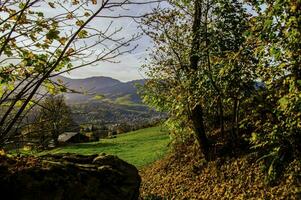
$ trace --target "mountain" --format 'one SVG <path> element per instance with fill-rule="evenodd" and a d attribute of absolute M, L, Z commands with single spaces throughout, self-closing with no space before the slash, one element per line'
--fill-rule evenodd
<path fill-rule="evenodd" d="M 137 89 L 135 85 L 138 84 L 143 85 L 145 82 L 145 80 L 137 80 L 126 82 L 122 82 L 118 80 L 108 77 L 98 76 L 100 77 L 93 77 L 82 79 L 72 79 L 61 76 L 54 79 L 54 81 L 58 81 L 58 79 L 64 83 L 68 88 L 76 91 L 81 92 L 81 94 L 75 93 L 66 93 L 64 94 L 68 103 L 82 103 L 92 101 L 109 101 L 113 102 L 117 101 L 119 103 L 141 103 L 141 100 L 137 93 Z"/>
<path fill-rule="evenodd" d="M 70 93 L 63 93 L 72 111 L 72 116 L 74 121 L 79 124 L 84 124 L 88 123 L 97 125 L 104 124 L 119 124 L 123 123 L 135 125 L 144 125 L 161 118 L 165 116 L 146 106 L 141 103 L 141 100 L 137 93 L 137 89 L 136 84 L 144 85 L 146 80 L 136 80 L 127 82 L 123 82 L 109 77 L 94 77 L 82 79 L 72 79 L 60 76 L 53 80 L 64 84 L 70 89 L 81 92 L 84 94 Z"/>

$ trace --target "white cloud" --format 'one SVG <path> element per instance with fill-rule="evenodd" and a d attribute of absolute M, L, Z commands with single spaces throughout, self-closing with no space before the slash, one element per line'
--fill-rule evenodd
<path fill-rule="evenodd" d="M 142 58 L 144 55 L 143 51 L 142 53 L 138 54 L 129 54 L 119 57 L 120 63 L 112 63 L 106 62 L 100 63 L 96 66 L 90 66 L 75 70 L 74 70 L 68 74 L 63 74 L 66 76 L 73 78 L 85 78 L 93 76 L 107 76 L 115 78 L 122 81 L 127 81 L 145 78 L 143 73 L 140 69 L 140 68 L 142 64 Z"/>
<path fill-rule="evenodd" d="M 141 66 L 146 55 L 146 49 L 151 45 L 150 41 L 147 36 L 143 36 L 137 41 L 133 43 L 132 42 L 132 46 L 139 44 L 138 48 L 130 54 L 122 55 L 116 59 L 120 63 L 113 63 L 105 62 L 97 64 L 97 66 L 90 66 L 74 70 L 68 74 L 63 75 L 73 78 L 84 78 L 94 76 L 107 76 L 112 77 L 118 79 L 122 81 L 126 81 L 145 78 L 145 74 L 141 71 Z M 123 18 L 119 19 L 113 19 L 113 29 L 123 27 L 123 30 L 119 33 L 124 36 L 128 37 L 139 32 L 138 25 L 133 19 L 127 18 Z M 113 12 L 114 14 L 119 13 L 117 15 L 121 14 L 134 15 L 138 16 L 150 11 L 153 8 L 149 5 L 135 5 L 137 6 L 132 6 L 127 10 L 118 9 Z M 108 24 L 111 20 L 104 20 L 99 18 L 91 22 L 90 26 L 98 26 Z M 109 15 L 110 13 L 106 14 Z"/>

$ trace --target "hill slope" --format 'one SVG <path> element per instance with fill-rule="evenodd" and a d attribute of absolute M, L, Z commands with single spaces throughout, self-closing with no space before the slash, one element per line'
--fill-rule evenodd
<path fill-rule="evenodd" d="M 54 79 L 56 82 L 59 78 L 69 89 L 84 93 L 85 94 L 65 94 L 66 100 L 70 103 L 80 103 L 87 102 L 91 100 L 95 99 L 95 97 L 104 96 L 104 98 L 114 101 L 118 98 L 126 96 L 129 97 L 129 100 L 134 103 L 140 103 L 141 101 L 137 93 L 137 89 L 135 85 L 138 84 L 144 85 L 145 80 L 137 80 L 126 82 L 122 82 L 118 80 L 108 77 L 98 76 L 100 77 L 93 77 L 82 79 L 72 79 L 61 76 Z"/>
<path fill-rule="evenodd" d="M 141 173 L 142 179 L 141 193 L 142 199 L 154 199 L 158 200 L 169 199 L 185 200 L 192 199 L 198 200 L 199 199 L 209 200 L 224 199 L 279 199 L 301 199 L 301 162 L 296 160 L 292 162 L 279 181 L 277 185 L 269 185 L 265 184 L 265 176 L 262 171 L 261 163 L 257 162 L 257 158 L 250 155 L 243 155 L 238 157 L 226 158 L 221 158 L 214 161 L 206 162 L 202 159 L 202 156 L 193 145 L 188 146 L 180 145 L 173 154 L 168 155 L 164 159 L 160 160 L 148 167 L 143 169 Z"/>

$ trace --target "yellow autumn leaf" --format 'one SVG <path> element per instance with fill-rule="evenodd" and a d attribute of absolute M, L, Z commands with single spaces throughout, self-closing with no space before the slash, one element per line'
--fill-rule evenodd
<path fill-rule="evenodd" d="M 74 49 L 73 48 L 69 48 L 67 52 L 65 53 L 68 55 L 72 54 L 74 51 Z"/>
<path fill-rule="evenodd" d="M 59 42 L 63 45 L 66 43 L 67 39 L 66 37 L 61 37 L 59 40 Z"/>
<path fill-rule="evenodd" d="M 2 148 L 0 151 L 0 155 L 2 156 L 6 155 L 4 150 Z"/>

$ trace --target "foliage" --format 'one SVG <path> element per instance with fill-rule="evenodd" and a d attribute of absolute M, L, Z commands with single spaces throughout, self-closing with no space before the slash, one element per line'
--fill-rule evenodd
<path fill-rule="evenodd" d="M 283 169 L 283 165 L 290 161 L 294 157 L 300 157 L 301 119 L 301 87 L 300 83 L 301 79 L 301 59 L 300 55 L 301 39 L 300 25 L 301 21 L 301 1 L 284 1 L 250 1 L 254 9 L 258 15 L 252 19 L 252 29 L 250 29 L 250 40 L 256 44 L 255 53 L 259 61 L 257 69 L 258 78 L 261 80 L 265 87 L 260 90 L 260 101 L 255 101 L 259 104 L 254 108 L 253 114 L 246 120 L 251 120 L 255 130 L 253 134 L 252 141 L 260 153 L 265 155 L 261 158 L 265 160 L 267 165 L 266 170 L 268 174 L 268 178 L 271 182 L 275 181 Z"/>
<path fill-rule="evenodd" d="M 198 119 L 193 120 L 193 112 L 204 113 L 204 122 L 209 130 L 212 130 L 218 126 L 224 133 L 225 120 L 224 119 L 227 114 L 231 119 L 227 122 L 235 132 L 238 127 L 239 120 L 237 116 L 243 113 L 238 104 L 242 104 L 255 88 L 253 86 L 255 78 L 254 71 L 255 70 L 254 63 L 250 48 L 243 48 L 244 41 L 247 39 L 244 33 L 248 28 L 247 21 L 250 17 L 247 13 L 242 4 L 237 1 L 215 1 L 209 0 L 201 2 L 201 9 L 199 14 L 193 11 L 193 4 L 188 4 L 184 1 L 170 2 L 172 7 L 145 19 L 144 23 L 146 27 L 145 32 L 155 41 L 155 49 L 151 54 L 149 62 L 145 67 L 149 70 L 148 74 L 151 78 L 144 88 L 144 102 L 161 110 L 169 112 L 170 118 L 175 124 L 169 123 L 179 131 L 179 127 L 188 126 L 192 130 L 196 130 L 196 125 L 194 121 L 200 121 L 203 119 Z M 201 22 L 196 31 L 193 23 L 194 19 L 198 14 Z M 195 42 L 194 35 L 197 35 L 199 46 L 196 51 L 192 50 Z M 192 61 L 194 57 L 198 57 L 197 65 L 192 67 Z M 202 111 L 195 111 L 198 104 L 202 109 Z M 195 1 L 195 5 L 200 2 Z M 218 119 L 213 122 L 213 118 Z"/>
<path fill-rule="evenodd" d="M 301 2 L 290 0 L 280 1 L 250 0 L 244 3 L 235 0 L 177 1 L 170 0 L 167 8 L 155 10 L 154 14 L 145 18 L 143 25 L 145 33 L 154 41 L 154 49 L 150 53 L 150 58 L 145 66 L 148 72 L 150 79 L 145 86 L 143 94 L 145 102 L 159 110 L 167 111 L 170 117 L 168 123 L 177 137 L 183 137 L 181 133 L 189 137 L 190 132 L 194 132 L 197 140 L 201 147 L 206 144 L 205 140 L 209 141 L 209 152 L 201 148 L 207 160 L 211 158 L 208 153 L 216 154 L 215 147 L 228 135 L 227 139 L 233 151 L 239 146 L 242 140 L 247 140 L 266 166 L 267 180 L 271 183 L 275 182 L 286 165 L 295 158 L 300 158 L 301 130 L 301 53 L 301 33 L 300 29 L 301 19 Z M 219 130 L 220 134 L 213 136 L 209 136 Z"/>

